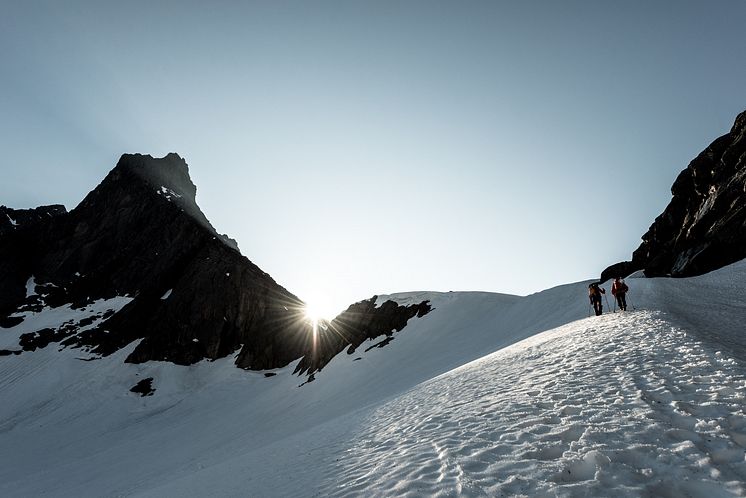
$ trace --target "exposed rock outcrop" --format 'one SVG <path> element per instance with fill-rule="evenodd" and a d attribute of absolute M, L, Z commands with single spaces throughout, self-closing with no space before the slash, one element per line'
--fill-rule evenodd
<path fill-rule="evenodd" d="M 148 396 L 152 396 L 154 394 L 155 390 L 152 385 L 154 379 L 151 377 L 140 380 L 135 386 L 133 386 L 129 391 L 138 394 L 142 397 Z"/>
<path fill-rule="evenodd" d="M 353 354 L 364 341 L 382 336 L 386 337 L 382 342 L 376 345 L 380 347 L 389 343 L 393 337 L 394 332 L 400 332 L 407 324 L 409 319 L 426 315 L 432 309 L 428 301 L 406 306 L 388 300 L 376 307 L 377 295 L 370 299 L 361 301 L 352 305 L 328 324 L 321 324 L 317 331 L 317 344 L 303 358 L 296 368 L 297 373 L 307 373 L 312 374 L 321 369 L 337 354 L 347 348 L 347 354 Z"/>
<path fill-rule="evenodd" d="M 658 216 L 642 239 L 642 244 L 633 254 L 631 261 L 611 266 L 602 272 L 601 281 L 619 274 L 624 275 L 642 269 L 648 277 L 659 276 L 687 277 L 705 273 L 746 258 L 746 111 L 737 117 L 729 133 L 717 139 L 701 153 L 679 174 L 672 187 L 673 198 L 662 214 Z"/>

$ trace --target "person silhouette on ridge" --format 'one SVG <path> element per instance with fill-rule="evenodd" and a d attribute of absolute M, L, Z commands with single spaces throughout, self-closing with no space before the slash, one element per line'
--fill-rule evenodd
<path fill-rule="evenodd" d="M 626 311 L 627 307 L 626 298 L 626 293 L 628 292 L 629 288 L 621 277 L 616 277 L 613 284 L 611 288 L 612 295 L 616 298 L 620 311 Z"/>
<path fill-rule="evenodd" d="M 598 283 L 591 283 L 588 289 L 590 302 L 594 309 L 596 317 L 597 316 L 601 315 L 603 311 L 602 300 L 602 295 L 605 294 L 605 289 L 599 287 Z"/>

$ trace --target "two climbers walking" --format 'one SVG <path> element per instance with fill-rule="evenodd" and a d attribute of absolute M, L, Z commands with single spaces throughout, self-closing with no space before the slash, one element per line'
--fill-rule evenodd
<path fill-rule="evenodd" d="M 590 303 L 594 310 L 597 317 L 603 313 L 603 307 L 602 298 L 605 298 L 606 290 L 598 285 L 600 284 L 593 282 L 588 287 L 588 292 Z M 615 298 L 620 310 L 625 312 L 627 309 L 626 293 L 630 290 L 622 278 L 615 277 L 611 289 L 611 293 Z M 608 305 L 608 298 L 607 300 L 607 307 Z"/>

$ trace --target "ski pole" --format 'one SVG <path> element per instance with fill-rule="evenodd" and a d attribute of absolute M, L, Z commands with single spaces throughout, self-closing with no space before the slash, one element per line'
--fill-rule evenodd
<path fill-rule="evenodd" d="M 615 304 L 613 308 L 613 312 L 615 313 L 616 311 L 616 299 L 612 300 L 615 302 Z"/>
<path fill-rule="evenodd" d="M 608 298 L 604 292 L 604 297 L 606 301 L 607 305 L 607 310 L 609 306 L 610 308 L 611 306 L 609 305 Z"/>

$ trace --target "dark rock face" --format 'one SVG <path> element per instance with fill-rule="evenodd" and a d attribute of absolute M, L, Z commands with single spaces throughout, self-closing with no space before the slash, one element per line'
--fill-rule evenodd
<path fill-rule="evenodd" d="M 322 368 L 338 353 L 347 348 L 347 354 L 353 354 L 364 341 L 381 336 L 387 336 L 380 342 L 367 349 L 375 347 L 382 347 L 393 340 L 393 334 L 402 330 L 407 324 L 408 320 L 416 316 L 421 317 L 433 310 L 427 300 L 418 304 L 406 306 L 400 305 L 390 300 L 386 301 L 379 307 L 375 306 L 377 295 L 372 298 L 354 304 L 324 327 L 319 327 L 318 334 L 318 342 L 315 348 L 311 348 L 303 358 L 296 368 L 297 373 L 307 373 L 312 374 Z"/>
<path fill-rule="evenodd" d="M 641 268 L 635 267 L 631 261 L 625 261 L 610 266 L 603 271 L 599 280 L 599 284 L 611 279 L 618 277 L 624 278 L 625 277 L 636 271 Z"/>
<path fill-rule="evenodd" d="M 26 262 L 29 256 L 25 251 L 32 243 L 34 231 L 48 225 L 53 221 L 64 217 L 68 213 L 63 205 L 51 205 L 32 209 L 15 210 L 4 206 L 0 206 L 0 318 L 4 317 L 23 301 L 26 295 L 24 284 L 29 276 L 25 274 Z"/>
<path fill-rule="evenodd" d="M 9 328 L 24 320 L 18 313 L 69 304 L 73 318 L 57 326 L 26 333 L 20 337 L 21 351 L 28 352 L 56 343 L 107 356 L 133 342 L 140 341 L 125 361 L 136 363 L 159 360 L 186 365 L 205 359 L 212 360 L 236 353 L 236 363 L 240 368 L 262 370 L 283 367 L 295 359 L 303 358 L 296 372 L 315 372 L 348 346 L 353 350 L 367 339 L 400 331 L 414 315 L 421 316 L 431 310 L 427 303 L 404 307 L 390 301 L 375 309 L 375 299 L 354 304 L 314 340 L 313 327 L 304 316 L 304 303 L 241 254 L 234 240 L 217 233 L 195 202 L 196 189 L 189 176 L 187 163 L 175 153 L 159 159 L 150 156 L 125 154 L 97 188 L 68 214 L 61 205 L 22 211 L 0 208 L 0 224 L 5 213 L 8 223 L 0 226 L 0 327 Z M 96 300 L 125 296 L 123 307 L 113 309 L 85 308 Z"/>
<path fill-rule="evenodd" d="M 48 219 L 68 213 L 64 205 L 50 205 L 31 209 L 22 209 L 18 210 L 9 208 L 5 206 L 0 206 L 0 237 L 17 230 L 24 229 L 37 224 Z"/>
<path fill-rule="evenodd" d="M 34 351 L 38 348 L 43 348 L 53 342 L 59 342 L 73 334 L 75 330 L 71 330 L 69 326 L 64 326 L 59 329 L 49 328 L 45 328 L 37 331 L 24 334 L 20 337 L 20 345 L 24 351 Z"/>
<path fill-rule="evenodd" d="M 617 274 L 626 275 L 642 268 L 648 277 L 663 276 L 684 277 L 698 275 L 723 267 L 746 257 L 746 112 L 742 112 L 736 119 L 730 132 L 716 140 L 693 160 L 679 175 L 672 187 L 673 198 L 662 214 L 658 216 L 648 231 L 642 238 L 643 242 L 633 254 L 632 261 L 617 264 L 602 272 L 602 281 Z"/>

